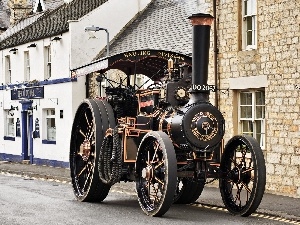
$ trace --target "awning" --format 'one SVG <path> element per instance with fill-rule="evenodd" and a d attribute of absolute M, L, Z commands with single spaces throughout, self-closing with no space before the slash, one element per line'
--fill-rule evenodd
<path fill-rule="evenodd" d="M 111 69 L 118 69 L 122 71 L 128 75 L 138 74 L 142 74 L 152 79 L 153 80 L 157 80 L 164 76 L 168 64 L 168 60 L 171 59 L 180 63 L 184 63 L 191 66 L 192 64 L 192 58 L 189 56 L 174 52 L 161 50 L 153 50 L 148 49 L 144 50 L 139 50 L 126 52 L 115 55 L 92 62 L 84 66 L 71 70 L 73 76 L 80 76 L 89 74 L 95 72 L 103 73 Z"/>

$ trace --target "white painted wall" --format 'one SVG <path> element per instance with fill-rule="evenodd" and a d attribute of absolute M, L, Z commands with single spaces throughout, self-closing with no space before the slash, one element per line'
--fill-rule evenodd
<path fill-rule="evenodd" d="M 44 85 L 44 99 L 33 100 L 33 106 L 37 105 L 37 110 L 33 110 L 33 122 L 37 117 L 39 120 L 41 137 L 34 139 L 33 144 L 35 158 L 55 160 L 68 162 L 69 158 L 69 143 L 74 114 L 80 101 L 85 97 L 85 88 L 82 82 L 70 82 L 68 83 Z M 12 83 L 16 84 L 24 82 L 24 51 L 29 51 L 30 57 L 30 80 L 35 80 L 43 81 L 45 76 L 45 46 L 51 45 L 52 53 L 52 75 L 50 80 L 70 77 L 70 33 L 64 33 L 59 41 L 50 41 L 53 37 L 42 40 L 35 41 L 37 47 L 33 48 L 26 48 L 30 43 L 15 47 L 19 50 L 14 54 L 10 53 L 8 49 L 3 50 L 0 55 L 1 68 L 0 83 L 4 83 L 5 71 L 4 61 L 6 55 L 10 55 L 12 72 Z M 18 106 L 19 110 L 14 112 L 15 122 L 18 117 L 21 121 L 21 112 L 22 106 L 19 100 L 11 100 L 10 90 L 2 90 L 0 93 L 0 119 L 1 123 L 0 130 L 0 152 L 15 155 L 21 155 L 22 149 L 22 141 L 21 137 L 15 137 L 15 141 L 3 140 L 6 125 L 2 123 L 5 119 L 4 110 L 8 109 L 12 106 Z M 42 140 L 46 138 L 45 128 L 46 130 L 44 111 L 47 107 L 55 109 L 56 119 L 56 144 L 42 144 Z M 73 95 L 72 94 L 74 84 L 77 88 L 76 100 L 72 101 Z M 59 115 L 60 110 L 63 110 L 64 117 L 60 120 Z M 74 107 L 72 102 L 76 103 Z"/>
<path fill-rule="evenodd" d="M 91 34 L 96 38 L 91 38 L 89 32 L 85 32 L 84 29 L 85 27 L 94 25 L 95 26 L 105 28 L 107 29 L 109 33 L 110 41 L 117 35 L 124 26 L 129 22 L 141 11 L 145 9 L 145 7 L 153 0 L 108 0 L 108 1 L 79 20 L 70 22 L 71 44 L 71 68 L 74 68 L 90 63 L 102 49 L 106 47 L 107 41 L 107 36 L 105 31 L 98 31 Z"/>
<path fill-rule="evenodd" d="M 35 79 L 40 81 L 44 80 L 45 66 L 45 46 L 51 45 L 52 49 L 52 75 L 50 79 L 66 78 L 71 76 L 70 69 L 76 68 L 91 62 L 95 57 L 106 45 L 106 31 L 100 31 L 94 34 L 96 38 L 89 38 L 89 34 L 84 31 L 84 27 L 93 25 L 109 29 L 110 39 L 111 41 L 130 20 L 131 20 L 153 0 L 110 0 L 77 21 L 70 21 L 70 30 L 60 36 L 62 40 L 56 41 L 50 41 L 53 37 L 35 41 L 37 48 L 26 48 L 32 43 L 16 46 L 18 50 L 17 54 L 13 54 L 9 52 L 10 48 L 0 51 L 0 84 L 4 83 L 5 71 L 4 61 L 6 55 L 11 55 L 12 79 L 12 83 L 16 84 L 24 81 L 24 51 L 29 51 L 30 57 L 31 80 Z M 33 100 L 33 106 L 37 105 L 37 110 L 33 110 L 33 122 L 37 117 L 39 120 L 41 138 L 34 139 L 33 144 L 34 157 L 37 158 L 68 162 L 69 158 L 69 147 L 72 124 L 75 113 L 80 103 L 85 97 L 86 89 L 85 85 L 86 77 L 82 76 L 77 78 L 77 82 L 73 82 L 44 86 L 44 99 L 37 100 Z M 1 123 L 4 121 L 4 109 L 9 109 L 11 105 L 20 107 L 18 111 L 14 111 L 15 115 L 15 120 L 21 117 L 21 110 L 22 106 L 18 100 L 14 101 L 11 100 L 10 91 L 0 90 L 0 153 L 4 153 L 16 155 L 20 155 L 22 150 L 21 137 L 16 137 L 14 141 L 3 140 L 5 124 Z M 42 140 L 45 139 L 45 130 L 46 128 L 44 112 L 46 108 L 51 108 L 55 109 L 56 119 L 56 144 L 42 144 Z M 60 110 L 63 110 L 64 117 L 61 119 L 59 115 Z"/>

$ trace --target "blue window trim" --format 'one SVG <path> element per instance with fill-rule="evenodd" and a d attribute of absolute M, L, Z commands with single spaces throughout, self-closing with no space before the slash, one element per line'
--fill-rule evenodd
<path fill-rule="evenodd" d="M 45 140 L 42 140 L 42 144 L 56 144 L 56 141 L 47 140 L 43 139 Z"/>
<path fill-rule="evenodd" d="M 8 87 L 10 89 L 15 88 L 15 87 L 19 88 L 23 85 L 27 86 L 25 87 L 39 86 L 46 85 L 50 85 L 64 83 L 73 82 L 77 82 L 77 77 L 73 78 L 67 77 L 69 78 L 62 78 L 50 80 L 39 81 L 35 83 L 21 83 L 5 85 L 5 84 L 0 85 L 0 90 L 4 90 Z"/>
<path fill-rule="evenodd" d="M 15 137 L 8 136 L 4 136 L 4 140 L 15 141 Z"/>

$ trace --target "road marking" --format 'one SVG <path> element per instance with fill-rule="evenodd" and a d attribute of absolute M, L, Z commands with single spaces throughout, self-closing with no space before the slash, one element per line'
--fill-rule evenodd
<path fill-rule="evenodd" d="M 28 176 L 23 174 L 19 174 L 8 172 L 0 171 L 0 174 L 7 176 L 16 177 L 22 178 L 26 180 L 39 180 L 43 181 L 54 182 L 66 184 L 71 184 L 71 182 L 70 181 L 62 180 L 64 181 L 57 179 L 51 178 L 47 179 L 49 178 L 40 177 Z"/>
<path fill-rule="evenodd" d="M 271 215 L 260 213 L 254 213 L 250 215 L 252 216 L 267 219 L 276 221 L 283 222 L 296 225 L 300 225 L 300 221 L 296 221 L 291 219 L 287 219 L 279 216 Z M 213 206 L 205 204 L 199 203 L 195 203 L 197 204 L 189 204 L 192 206 L 200 208 L 204 208 L 221 211 L 226 211 L 228 210 L 222 207 L 214 206 Z"/>
<path fill-rule="evenodd" d="M 300 221 L 296 221 L 291 219 L 287 219 L 279 216 L 271 215 L 260 213 L 254 213 L 250 215 L 252 216 L 276 221 L 297 225 L 300 225 Z M 35 177 L 27 176 L 23 174 L 16 174 L 8 172 L 0 171 L 0 174 L 7 176 L 20 177 L 20 178 L 29 179 L 39 180 L 67 184 L 72 184 L 71 182 L 65 181 L 61 181 L 57 179 L 47 179 L 40 177 Z M 200 203 L 197 203 L 193 204 L 189 204 L 189 205 L 200 208 L 204 208 L 221 211 L 226 211 L 228 210 L 223 207 L 216 206 L 205 204 Z M 119 193 L 129 195 L 135 195 L 135 193 L 131 191 L 130 191 L 111 189 L 111 192 Z"/>

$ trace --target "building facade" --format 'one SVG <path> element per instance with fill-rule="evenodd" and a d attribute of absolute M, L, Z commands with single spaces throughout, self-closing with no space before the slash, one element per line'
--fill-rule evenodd
<path fill-rule="evenodd" d="M 299 16 L 300 2 L 295 0 L 289 1 L 284 0 L 280 1 L 243 0 L 235 1 L 225 1 L 219 1 L 218 10 L 218 22 L 217 26 L 218 36 L 218 71 L 221 89 L 229 89 L 228 93 L 220 95 L 220 108 L 226 118 L 227 137 L 240 133 L 250 134 L 256 137 L 264 151 L 267 171 L 267 190 L 276 193 L 292 196 L 300 197 L 300 96 L 299 81 L 300 75 L 299 71 L 300 43 L 300 20 Z"/>
<path fill-rule="evenodd" d="M 105 32 L 83 33 L 82 28 L 93 24 L 108 28 L 110 32 L 110 55 L 142 49 L 152 49 L 172 51 L 191 56 L 192 48 L 192 28 L 187 17 L 194 13 L 203 12 L 215 15 L 215 23 L 212 28 L 211 35 L 209 78 L 209 84 L 215 84 L 219 91 L 211 94 L 211 102 L 217 106 L 223 114 L 226 121 L 225 144 L 230 137 L 239 134 L 253 135 L 259 142 L 265 156 L 267 171 L 267 192 L 300 198 L 300 86 L 299 79 L 300 19 L 299 15 L 300 3 L 296 0 L 267 1 L 257 0 L 205 0 L 185 0 L 179 1 L 169 0 L 133 1 L 124 5 L 111 0 L 92 12 L 69 21 L 60 41 L 50 41 L 58 34 L 35 41 L 45 51 L 43 43 L 53 44 L 52 56 L 57 51 L 61 57 L 56 58 L 58 65 L 63 59 L 68 65 L 56 66 L 60 75 L 64 67 L 64 76 L 58 75 L 54 80 L 67 81 L 47 86 L 48 83 L 40 83 L 44 88 L 44 99 L 32 99 L 32 121 L 39 119 L 40 138 L 34 138 L 33 142 L 34 148 L 42 154 L 37 157 L 68 162 L 70 130 L 75 111 L 81 99 L 86 97 L 85 76 L 72 79 L 70 70 L 105 56 L 106 37 Z M 0 108 L 3 112 L 1 120 L 13 124 L 22 119 L 22 111 L 23 103 L 11 99 L 10 89 L 6 91 L 7 87 L 4 74 L 11 72 L 14 85 L 19 81 L 13 74 L 25 74 L 28 69 L 27 59 L 33 49 L 29 48 L 29 53 L 23 53 L 31 41 L 22 44 L 24 50 L 17 46 L 2 47 L 2 79 L 4 84 L 0 87 L 3 98 Z M 15 135 L 15 140 L 0 140 L 5 154 L 19 155 L 22 138 Z M 42 142 L 47 139 L 47 124 L 54 120 L 63 127 L 56 129 L 56 137 L 61 138 L 54 144 L 50 139 L 48 145 Z M 6 64 L 7 56 L 23 65 L 18 72 L 13 72 L 13 67 Z M 10 137 L 17 131 L 17 123 L 14 130 L 3 125 L 4 129 L 0 135 Z M 41 71 L 46 71 L 45 56 L 34 59 L 43 58 Z M 97 93 L 94 88 L 99 86 L 95 81 L 91 81 L 93 88 L 90 93 Z M 60 49 L 53 49 L 61 45 L 67 45 L 66 53 Z M 8 52 L 14 47 L 19 48 L 16 54 Z M 65 92 L 71 94 L 70 98 L 62 96 Z M 12 90 L 15 85 L 7 86 Z M 40 81 L 39 77 L 31 77 Z M 124 10 L 128 6 L 136 5 Z M 43 78 L 47 72 L 43 72 Z"/>
<path fill-rule="evenodd" d="M 113 0 L 109 1 L 91 0 L 66 1 L 53 9 L 22 17 L 14 26 L 6 30 L 0 37 L 0 69 L 1 73 L 0 80 L 0 118 L 1 122 L 0 137 L 0 160 L 21 161 L 27 160 L 31 163 L 65 167 L 69 167 L 69 144 L 74 115 L 80 102 L 88 96 L 86 86 L 87 76 L 72 77 L 71 69 L 91 61 L 107 43 L 105 32 L 92 34 L 85 32 L 84 28 L 91 25 L 102 26 L 108 29 L 110 33 L 110 40 L 114 38 L 124 26 L 128 23 L 151 2 L 147 0 L 131 0 L 120 4 L 119 1 Z M 111 12 L 116 12 L 116 23 L 110 23 Z M 16 1 L 18 5 L 25 1 Z"/>

